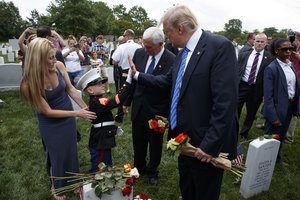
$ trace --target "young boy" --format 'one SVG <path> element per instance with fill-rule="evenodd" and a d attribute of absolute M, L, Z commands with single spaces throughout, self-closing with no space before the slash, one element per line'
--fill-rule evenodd
<path fill-rule="evenodd" d="M 103 97 L 104 91 L 104 85 L 107 81 L 106 77 L 101 78 L 101 73 L 99 68 L 94 68 L 89 71 L 82 76 L 79 80 L 76 86 L 79 90 L 83 90 L 90 96 L 89 103 L 89 110 L 94 112 L 97 114 L 97 118 L 92 121 L 92 125 L 90 133 L 89 143 L 89 147 L 91 158 L 92 168 L 88 171 L 91 173 L 99 171 L 98 165 L 101 161 L 107 165 L 112 165 L 112 161 L 111 148 L 116 146 L 115 138 L 118 128 L 115 124 L 113 115 L 110 109 L 117 107 L 120 103 L 124 101 L 127 96 L 127 91 L 125 87 L 121 93 L 122 94 L 118 94 L 113 98 L 107 98 Z"/>

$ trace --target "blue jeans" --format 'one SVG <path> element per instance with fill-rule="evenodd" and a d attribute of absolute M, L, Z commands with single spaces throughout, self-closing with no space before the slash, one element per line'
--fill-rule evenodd
<path fill-rule="evenodd" d="M 76 84 L 75 79 L 76 78 L 80 75 L 82 70 L 74 72 L 68 72 L 69 78 L 73 86 L 77 85 Z"/>

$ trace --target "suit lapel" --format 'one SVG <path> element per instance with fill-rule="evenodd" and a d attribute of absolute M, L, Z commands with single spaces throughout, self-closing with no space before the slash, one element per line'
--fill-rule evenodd
<path fill-rule="evenodd" d="M 276 65 L 279 72 L 279 77 L 285 92 L 288 94 L 287 83 L 285 75 L 283 70 L 278 62 L 277 61 L 277 65 Z"/>
<path fill-rule="evenodd" d="M 148 57 L 149 57 L 148 54 L 145 53 L 142 59 L 142 63 L 143 63 L 140 70 L 139 71 L 146 73 L 145 70 L 147 65 Z"/>
<path fill-rule="evenodd" d="M 207 33 L 203 31 L 202 35 L 192 54 L 185 70 L 182 82 L 179 99 L 181 98 L 185 91 L 191 76 L 193 72 L 205 50 L 206 43 L 207 39 Z M 180 63 L 179 64 L 180 66 Z"/>
<path fill-rule="evenodd" d="M 166 63 L 166 57 L 165 55 L 166 51 L 165 49 L 160 59 L 156 65 L 153 72 L 152 73 L 153 75 L 157 75 L 160 74 L 161 70 L 165 67 Z"/>
<path fill-rule="evenodd" d="M 262 61 L 259 67 L 259 69 L 258 74 L 262 73 L 264 70 L 266 66 L 266 61 L 267 63 L 268 58 L 265 52 L 264 53 L 262 56 Z"/>

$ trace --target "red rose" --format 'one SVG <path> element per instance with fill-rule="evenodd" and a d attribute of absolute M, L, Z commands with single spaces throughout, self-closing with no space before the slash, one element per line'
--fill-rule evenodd
<path fill-rule="evenodd" d="M 175 139 L 176 142 L 180 144 L 188 138 L 188 135 L 184 135 L 183 133 L 180 133 Z"/>
<path fill-rule="evenodd" d="M 141 193 L 139 193 L 140 199 L 144 200 L 148 200 L 148 198 L 145 194 Z"/>
<path fill-rule="evenodd" d="M 155 120 L 151 120 L 151 121 L 150 125 L 152 129 L 154 129 L 158 127 L 158 122 Z"/>
<path fill-rule="evenodd" d="M 157 132 L 164 133 L 165 132 L 165 128 L 163 127 L 158 127 L 157 130 Z"/>
<path fill-rule="evenodd" d="M 135 182 L 135 179 L 133 178 L 129 178 L 126 180 L 126 184 L 130 186 L 133 186 Z"/>
<path fill-rule="evenodd" d="M 130 196 L 132 189 L 131 191 L 131 187 L 127 186 L 126 188 L 125 186 L 122 190 L 123 197 L 124 196 Z"/>
<path fill-rule="evenodd" d="M 279 134 L 273 134 L 272 137 L 273 138 L 277 140 L 281 139 L 280 138 Z"/>

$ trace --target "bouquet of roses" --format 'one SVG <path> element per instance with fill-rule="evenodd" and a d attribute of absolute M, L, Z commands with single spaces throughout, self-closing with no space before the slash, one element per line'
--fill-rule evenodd
<path fill-rule="evenodd" d="M 175 138 L 170 139 L 167 144 L 167 150 L 171 151 L 173 153 L 180 149 L 181 150 L 181 154 L 192 157 L 195 157 L 195 153 L 197 150 L 197 148 L 193 146 L 189 143 L 189 138 L 187 134 L 181 133 Z M 227 156 L 229 154 L 224 153 L 220 153 L 219 157 L 214 158 L 209 162 L 216 167 L 226 170 L 229 170 L 240 178 L 242 177 L 243 173 L 245 170 L 244 166 L 236 164 L 228 159 Z"/>
<path fill-rule="evenodd" d="M 125 164 L 123 168 L 106 166 L 103 162 L 98 165 L 99 171 L 95 173 L 87 174 L 76 173 L 66 172 L 66 173 L 72 175 L 67 177 L 50 177 L 56 180 L 66 179 L 70 182 L 77 182 L 70 185 L 60 188 L 54 189 L 54 193 L 58 195 L 67 192 L 72 191 L 83 186 L 91 183 L 93 188 L 95 189 L 95 195 L 100 198 L 105 193 L 110 193 L 114 189 L 118 187 L 121 191 L 124 196 L 129 196 L 132 191 L 132 186 L 134 185 L 135 181 L 139 176 L 138 170 L 130 164 Z"/>
<path fill-rule="evenodd" d="M 174 155 L 178 150 L 182 148 L 182 146 L 186 144 L 187 142 L 188 144 L 189 139 L 190 139 L 187 134 L 180 133 L 176 138 L 172 138 L 168 141 L 167 145 L 167 149 L 170 153 Z"/>
<path fill-rule="evenodd" d="M 167 118 L 157 115 L 155 115 L 155 118 L 151 119 L 148 122 L 150 130 L 151 129 L 152 129 L 157 132 L 164 133 L 166 129 L 168 126 L 168 122 Z"/>

